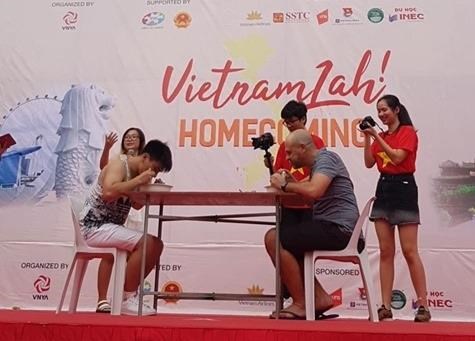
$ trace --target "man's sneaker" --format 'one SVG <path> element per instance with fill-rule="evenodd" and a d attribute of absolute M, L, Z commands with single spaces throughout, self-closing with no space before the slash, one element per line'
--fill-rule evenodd
<path fill-rule="evenodd" d="M 414 321 L 417 322 L 428 322 L 431 320 L 431 316 L 430 311 L 423 306 L 421 304 L 418 309 L 416 313 Z"/>
<path fill-rule="evenodd" d="M 138 295 L 135 295 L 130 297 L 122 302 L 121 313 L 121 314 L 126 315 L 131 315 L 138 316 L 139 300 Z M 149 315 L 155 315 L 156 311 L 152 308 L 146 304 L 144 303 L 142 307 L 142 315 L 146 316 Z"/>
<path fill-rule="evenodd" d="M 378 317 L 379 321 L 382 321 L 388 319 L 392 319 L 393 317 L 392 311 L 389 309 L 387 309 L 383 304 L 378 310 Z"/>

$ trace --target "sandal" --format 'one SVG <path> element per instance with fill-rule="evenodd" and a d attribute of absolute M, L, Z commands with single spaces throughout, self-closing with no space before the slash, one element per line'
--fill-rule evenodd
<path fill-rule="evenodd" d="M 325 314 L 326 311 L 330 309 L 327 309 L 323 311 L 321 310 L 315 310 L 315 320 L 323 320 L 327 319 L 338 318 L 339 316 L 339 314 Z"/>
<path fill-rule="evenodd" d="M 291 305 L 286 308 L 282 309 L 281 308 L 279 315 L 276 314 L 276 311 L 272 312 L 272 313 L 269 317 L 270 319 L 274 319 L 297 320 L 305 320 L 305 310 L 301 311 L 303 310 L 294 305 Z"/>
<path fill-rule="evenodd" d="M 111 307 L 110 303 L 106 300 L 102 300 L 97 303 L 96 312 L 97 313 L 111 313 Z"/>
<path fill-rule="evenodd" d="M 340 316 L 337 314 L 325 314 L 326 312 L 332 308 L 333 308 L 333 304 L 321 309 L 315 309 L 315 320 L 323 320 L 327 319 L 336 318 Z"/>

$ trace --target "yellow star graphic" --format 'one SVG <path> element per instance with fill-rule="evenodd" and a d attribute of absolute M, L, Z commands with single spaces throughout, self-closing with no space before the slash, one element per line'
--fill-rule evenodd
<path fill-rule="evenodd" d="M 302 175 L 304 175 L 304 171 L 303 168 L 296 169 L 292 167 L 290 170 L 290 173 L 293 174 L 297 172 L 298 172 Z"/>
<path fill-rule="evenodd" d="M 380 152 L 376 154 L 383 160 L 383 168 L 387 166 L 388 163 L 395 165 L 386 153 L 387 152 Z"/>

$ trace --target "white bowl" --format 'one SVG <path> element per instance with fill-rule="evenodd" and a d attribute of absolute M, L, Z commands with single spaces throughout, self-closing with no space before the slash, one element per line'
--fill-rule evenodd
<path fill-rule="evenodd" d="M 173 187 L 174 186 L 160 183 L 155 183 L 157 184 L 152 184 L 141 186 L 140 185 L 139 191 L 152 192 L 170 192 Z"/>

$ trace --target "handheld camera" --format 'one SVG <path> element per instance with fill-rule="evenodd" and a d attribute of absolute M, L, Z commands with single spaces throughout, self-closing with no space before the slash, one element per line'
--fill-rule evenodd
<path fill-rule="evenodd" d="M 273 174 L 272 157 L 271 153 L 267 150 L 275 144 L 273 136 L 271 133 L 265 133 L 259 137 L 251 138 L 254 149 L 261 149 L 265 151 L 265 153 L 264 157 L 267 161 L 269 166 L 270 175 L 272 175 Z"/>

